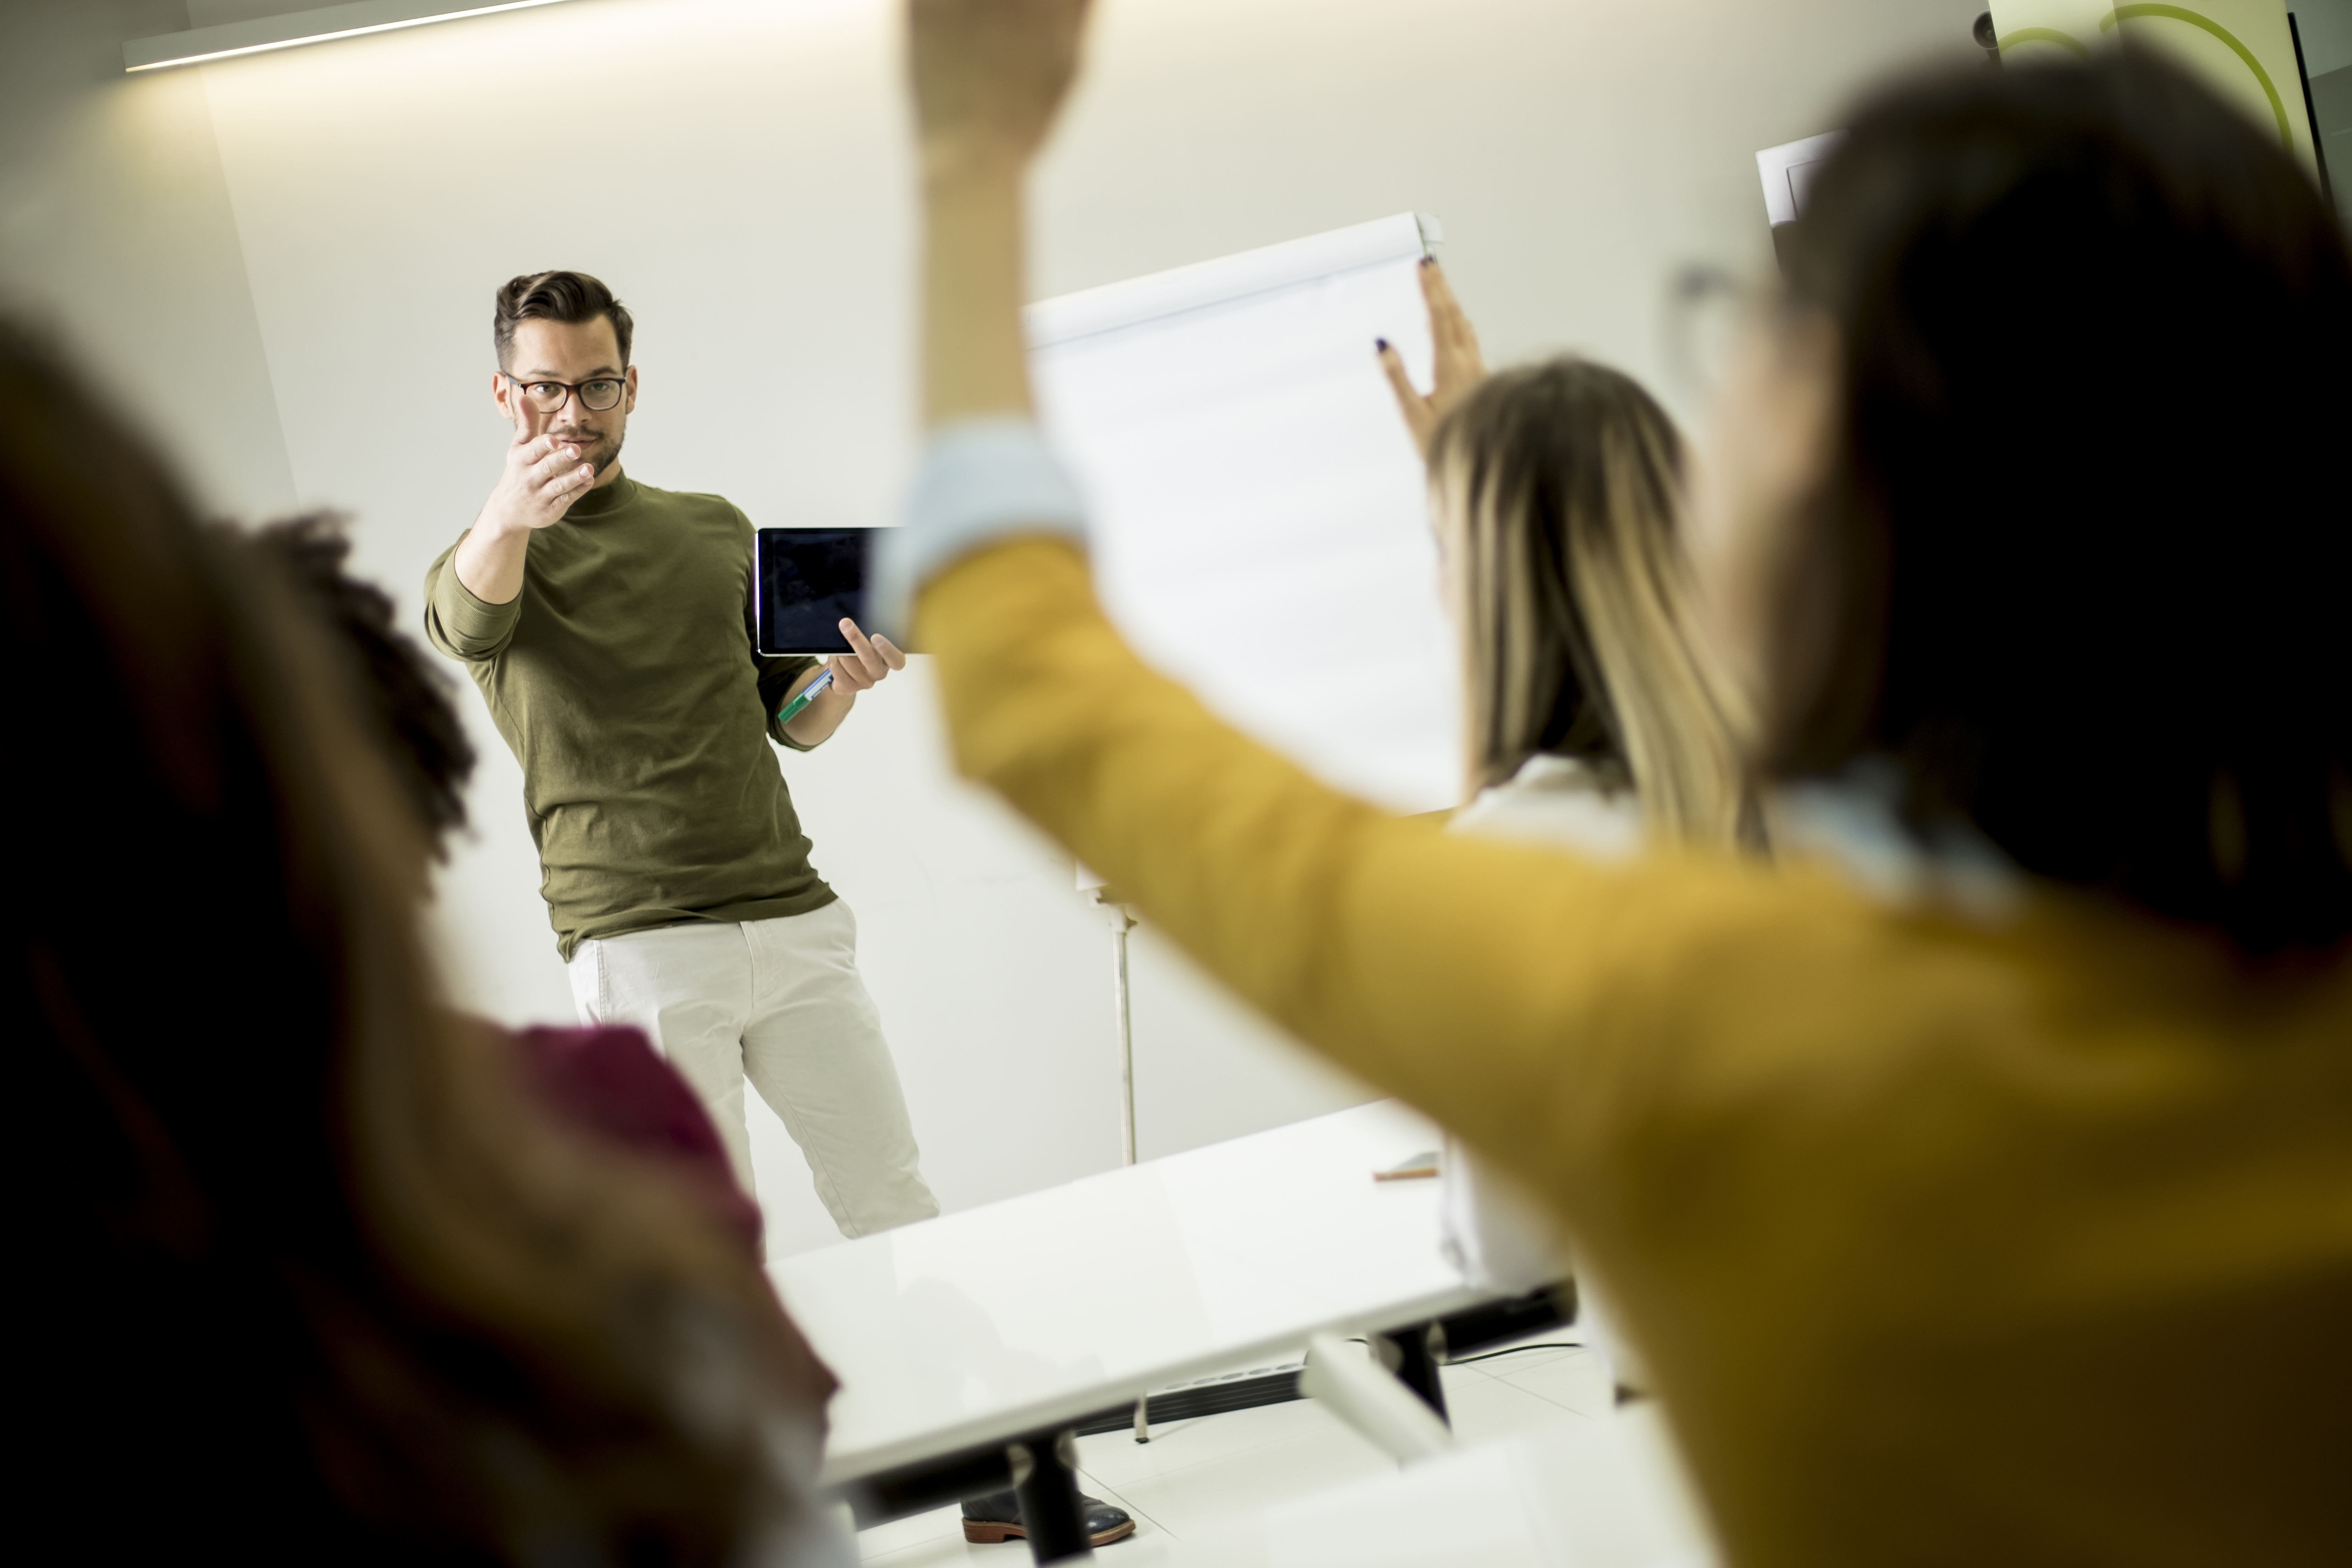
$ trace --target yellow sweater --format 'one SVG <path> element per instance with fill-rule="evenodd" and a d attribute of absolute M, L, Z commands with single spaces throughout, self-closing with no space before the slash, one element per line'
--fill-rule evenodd
<path fill-rule="evenodd" d="M 1104 874 L 1185 948 L 1305 1041 L 1448 1124 L 1553 1203 L 1622 1305 L 1733 1560 L 1742 1564 L 2352 1563 L 2352 964 L 2303 978 L 2251 979 L 2210 942 L 2066 893 L 2045 891 L 2000 928 L 1874 904 L 1829 874 L 1662 857 L 1606 869 L 1558 852 L 1448 836 L 1343 797 L 1232 731 L 1136 658 L 1097 609 L 1082 558 L 1063 543 L 1023 540 L 967 558 L 921 596 L 921 646 L 936 653 L 959 762 Z"/>

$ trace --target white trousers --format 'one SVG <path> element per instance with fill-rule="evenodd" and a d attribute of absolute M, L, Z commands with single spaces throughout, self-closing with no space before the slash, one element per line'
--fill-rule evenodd
<path fill-rule="evenodd" d="M 858 1237 L 938 1215 L 939 1205 L 919 1172 L 919 1152 L 898 1076 L 872 1000 L 856 967 L 856 920 L 845 902 L 838 900 L 807 914 L 745 922 L 695 922 L 581 942 L 568 968 L 582 1024 L 636 1026 L 691 1084 L 710 1113 L 746 1192 L 755 1189 L 743 1096 L 747 1078 L 780 1119 L 806 1158 L 817 1193 L 845 1237 Z"/>

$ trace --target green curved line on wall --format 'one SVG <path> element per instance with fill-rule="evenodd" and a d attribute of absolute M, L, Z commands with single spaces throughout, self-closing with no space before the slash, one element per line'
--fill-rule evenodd
<path fill-rule="evenodd" d="M 2060 30 L 2047 27 L 2032 26 L 2019 29 L 1997 39 L 1997 47 L 2004 54 L 2014 45 L 2026 42 L 2042 42 L 2060 45 L 2080 57 L 2087 58 L 2088 51 L 2081 42 L 2070 35 Z"/>
<path fill-rule="evenodd" d="M 2113 30 L 2122 22 L 2144 16 L 2175 20 L 2200 28 L 2226 45 L 2241 58 L 2261 85 L 2273 112 L 2283 146 L 2292 154 L 2294 148 L 2285 108 L 2271 78 L 2251 51 L 2228 30 L 2206 16 L 2177 5 L 2163 4 L 2133 4 L 2118 6 L 2099 23 L 2102 32 Z"/>

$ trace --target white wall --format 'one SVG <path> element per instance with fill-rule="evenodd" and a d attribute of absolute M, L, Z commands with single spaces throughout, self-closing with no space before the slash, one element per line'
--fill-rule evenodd
<path fill-rule="evenodd" d="M 178 0 L 0 0 L 0 306 L 63 342 L 113 399 L 152 430 L 210 506 L 224 515 L 273 514 L 291 506 L 294 490 L 201 79 L 194 74 L 129 79 L 121 72 L 121 41 L 186 26 Z"/>
<path fill-rule="evenodd" d="M 173 189 L 224 178 L 251 302 L 161 314 L 177 353 L 243 331 L 263 363 L 219 394 L 236 432 L 278 424 L 294 496 L 356 512 L 361 561 L 415 605 L 422 569 L 469 521 L 496 473 L 504 436 L 488 404 L 489 294 L 513 272 L 566 265 L 604 276 L 637 312 L 644 390 L 626 462 L 649 483 L 726 492 L 764 524 L 887 521 L 910 453 L 909 187 L 889 0 L 574 0 L 572 4 L 290 51 L 149 79 L 189 116 L 147 151 L 187 163 Z M 1446 222 L 1448 267 L 1497 361 L 1570 345 L 1618 361 L 1683 402 L 1661 371 L 1661 287 L 1685 259 L 1760 263 L 1769 249 L 1751 153 L 1833 125 L 1854 83 L 1926 48 L 1967 56 L 1969 0 L 1101 0 L 1092 72 L 1039 179 L 1034 291 L 1046 296 L 1396 212 L 1433 211 Z M 921 671 L 871 700 L 823 752 L 783 760 L 824 871 L 861 915 L 866 964 L 899 1056 L 930 1173 L 950 1205 L 974 1204 L 1103 1167 L 1118 1159 L 1107 929 L 1070 889 L 1068 862 L 946 778 Z M 1142 1152 L 1162 1153 L 1349 1102 L 1365 1091 L 1306 1061 L 1145 932 L 1134 953 Z M 444 879 L 437 927 L 458 998 L 513 1021 L 568 1014 L 509 756 L 467 694 L 485 762 L 473 798 L 478 828 Z M 772 1121 L 758 1147 L 780 1249 L 818 1243 L 828 1234 Z M 286 8 L 268 0 L 194 0 L 203 20 Z M 41 288 L 91 314 L 89 292 L 60 265 Z M 105 257 L 119 241 L 97 227 L 77 243 Z M 216 165 L 204 150 L 198 91 L 218 142 Z"/>

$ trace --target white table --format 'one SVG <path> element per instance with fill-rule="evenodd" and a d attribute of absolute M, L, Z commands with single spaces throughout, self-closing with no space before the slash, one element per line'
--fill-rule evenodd
<path fill-rule="evenodd" d="M 814 1348 L 840 1378 L 823 1479 L 836 1487 L 1055 1431 L 1158 1388 L 1300 1346 L 1313 1331 L 1378 1332 L 1435 1319 L 1492 1299 L 1466 1284 L 1441 1253 L 1437 1181 L 1374 1182 L 1372 1173 L 1440 1144 L 1434 1125 L 1395 1104 L 1382 1101 L 789 1258 L 770 1268 L 782 1300 Z"/>

